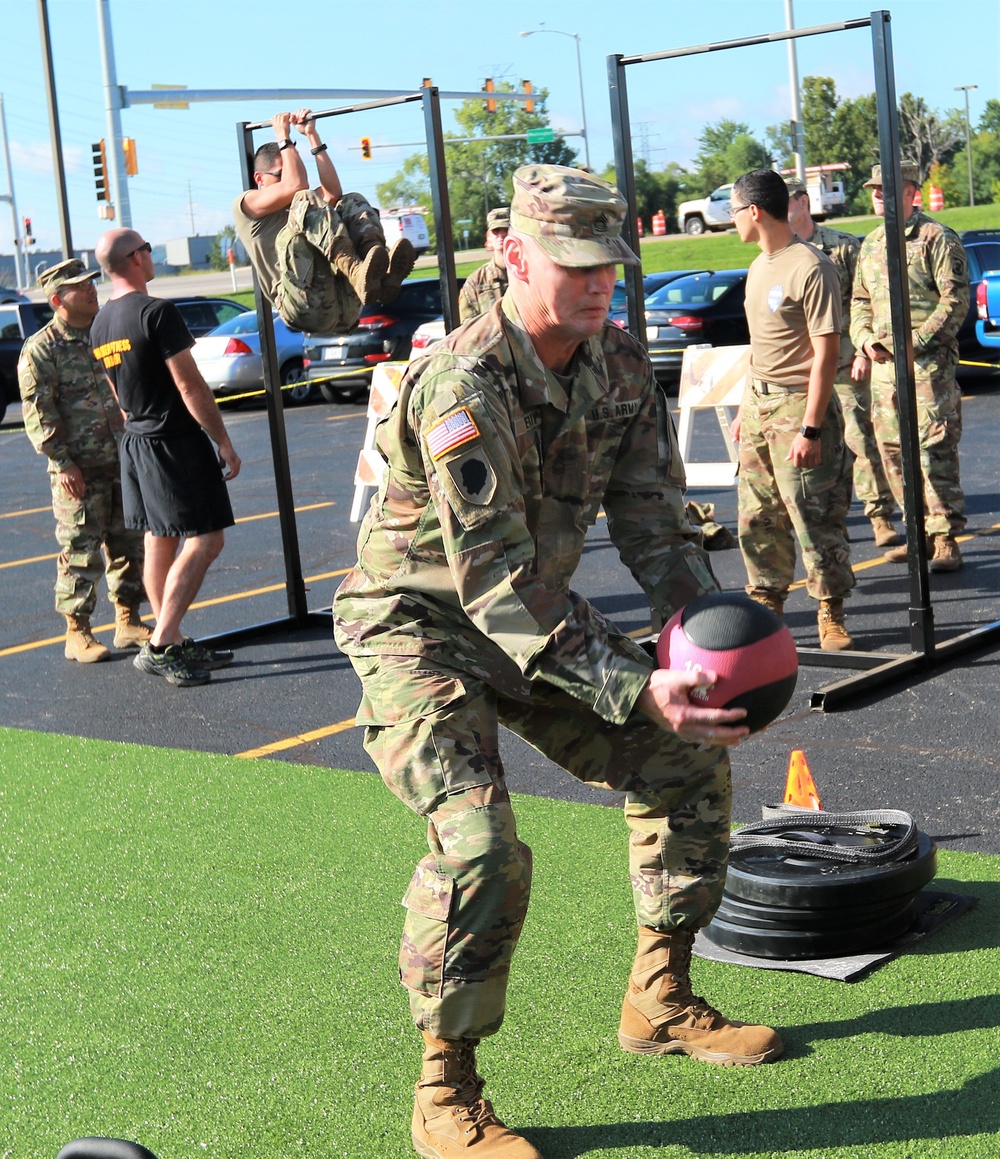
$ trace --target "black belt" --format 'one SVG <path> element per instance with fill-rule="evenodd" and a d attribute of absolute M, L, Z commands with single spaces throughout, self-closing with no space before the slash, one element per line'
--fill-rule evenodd
<path fill-rule="evenodd" d="M 750 381 L 751 388 L 759 395 L 803 393 L 808 390 L 808 386 L 796 387 L 787 387 L 765 381 L 751 376 Z"/>

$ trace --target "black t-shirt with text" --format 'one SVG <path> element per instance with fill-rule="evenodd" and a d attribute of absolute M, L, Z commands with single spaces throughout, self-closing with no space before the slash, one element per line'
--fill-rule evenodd
<path fill-rule="evenodd" d="M 91 331 L 91 343 L 94 355 L 115 387 L 120 405 L 126 416 L 125 431 L 134 435 L 151 436 L 189 434 L 201 428 L 187 409 L 166 364 L 166 360 L 194 345 L 194 341 L 174 303 L 137 292 L 132 292 L 106 303 L 95 318 Z"/>

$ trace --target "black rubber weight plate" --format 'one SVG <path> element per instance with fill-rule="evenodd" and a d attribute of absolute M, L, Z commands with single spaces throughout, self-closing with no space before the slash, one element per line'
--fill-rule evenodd
<path fill-rule="evenodd" d="M 853 907 L 830 907 L 805 909 L 748 902 L 725 892 L 718 913 L 720 919 L 745 928 L 774 929 L 827 929 L 835 925 L 867 924 L 891 917 L 900 909 L 901 899 L 896 897 L 870 904 Z"/>
<path fill-rule="evenodd" d="M 936 871 L 936 845 L 926 834 L 918 833 L 918 846 L 902 859 L 878 866 L 867 866 L 831 861 L 821 857 L 764 849 L 732 852 L 726 882 L 726 892 L 736 898 L 760 904 L 802 909 L 865 907 L 881 901 L 913 894 L 933 879 Z"/>

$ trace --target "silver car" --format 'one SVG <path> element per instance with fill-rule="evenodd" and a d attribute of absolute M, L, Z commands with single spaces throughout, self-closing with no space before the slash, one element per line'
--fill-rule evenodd
<path fill-rule="evenodd" d="M 249 311 L 234 317 L 195 341 L 192 353 L 200 371 L 215 395 L 225 397 L 264 389 L 263 369 L 256 311 Z M 288 405 L 303 403 L 312 396 L 313 385 L 303 379 L 303 334 L 288 328 L 275 312 L 272 316 L 276 344 L 280 383 L 284 387 L 282 395 Z"/>

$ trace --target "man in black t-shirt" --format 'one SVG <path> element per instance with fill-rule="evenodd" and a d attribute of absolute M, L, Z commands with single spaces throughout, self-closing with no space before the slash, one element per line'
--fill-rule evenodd
<path fill-rule="evenodd" d="M 232 662 L 232 652 L 212 650 L 183 635 L 181 621 L 199 591 L 208 568 L 224 547 L 224 529 L 235 524 L 225 482 L 237 476 L 241 466 L 214 398 L 190 354 L 194 341 L 173 303 L 146 295 L 146 285 L 154 276 L 150 244 L 132 229 L 117 229 L 101 235 L 94 254 L 112 280 L 113 295 L 92 324 L 92 348 L 114 390 L 126 422 L 121 451 L 123 501 L 126 526 L 145 531 L 144 585 L 156 618 L 155 630 L 134 661 L 136 667 L 182 687 L 208 682 L 211 671 Z"/>

